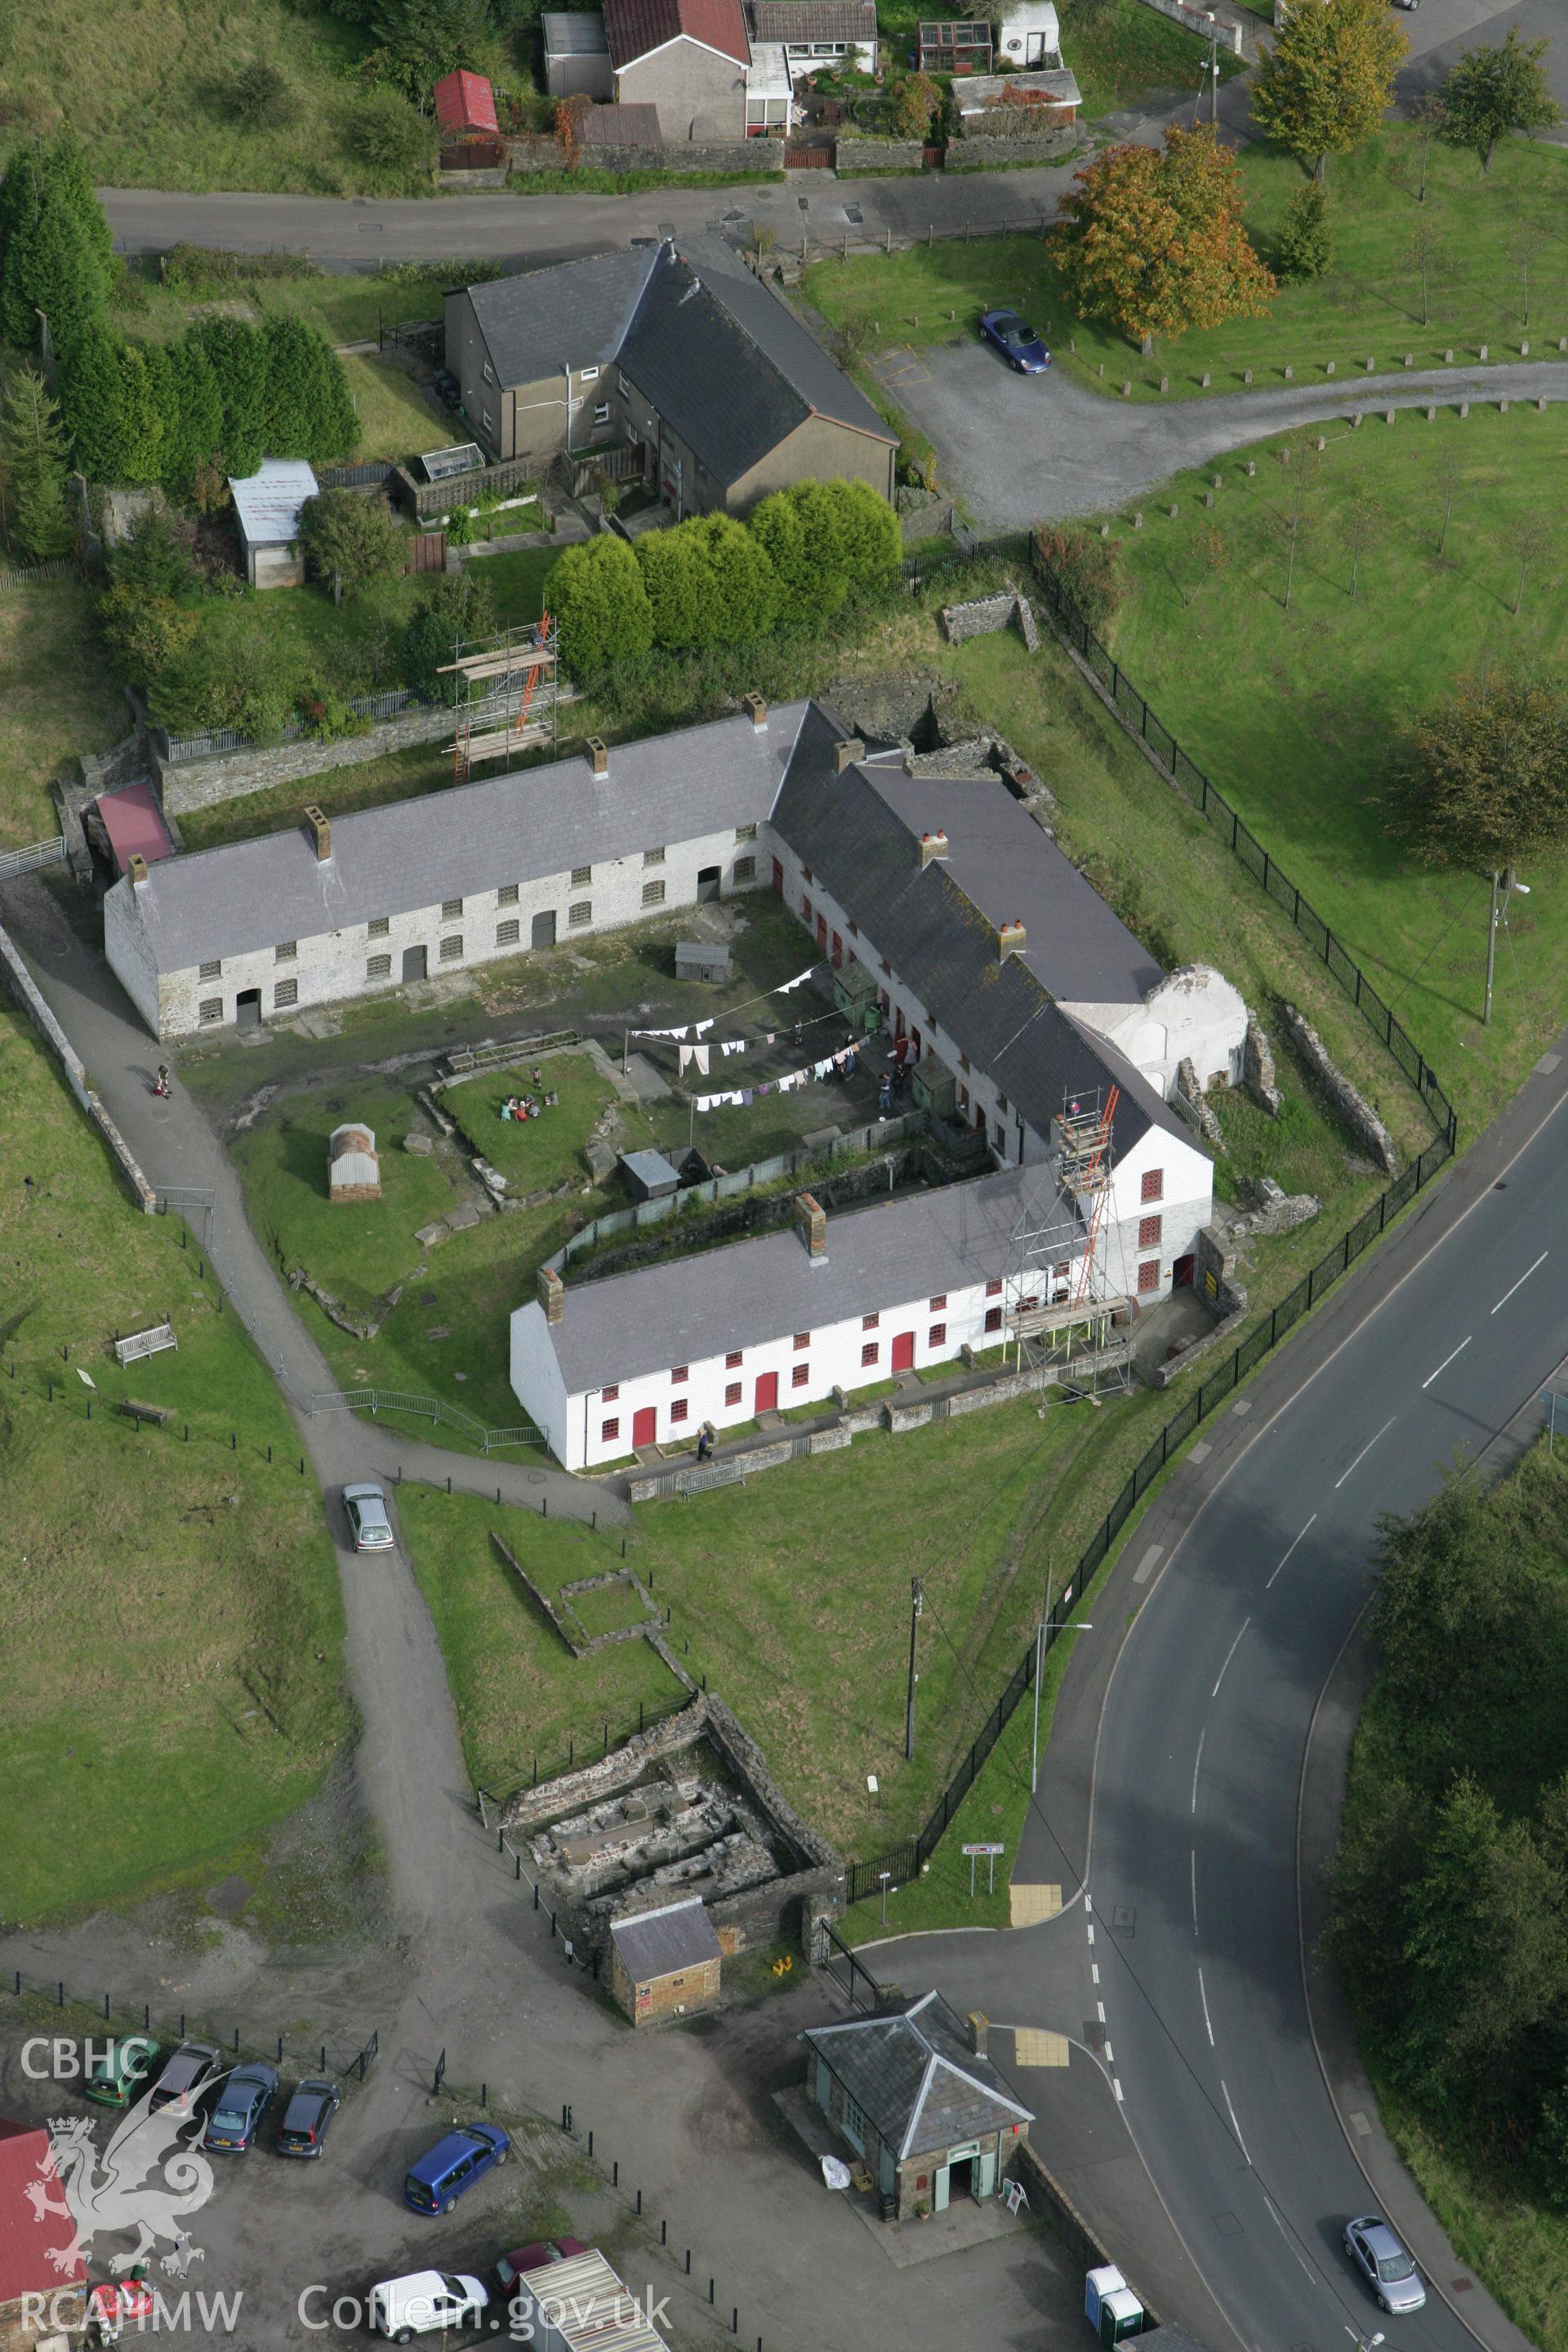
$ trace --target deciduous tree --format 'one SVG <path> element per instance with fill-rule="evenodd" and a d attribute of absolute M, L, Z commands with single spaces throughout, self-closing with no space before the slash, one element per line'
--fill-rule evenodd
<path fill-rule="evenodd" d="M 1445 136 L 1456 144 L 1471 148 L 1480 159 L 1483 173 L 1489 173 L 1498 140 L 1515 129 L 1527 131 L 1552 127 L 1561 119 L 1561 110 L 1546 79 L 1542 62 L 1550 44 L 1547 37 L 1523 43 L 1513 26 L 1500 47 L 1485 47 L 1465 52 L 1451 68 L 1442 87 Z"/>
<path fill-rule="evenodd" d="M 1383 510 L 1379 502 L 1369 495 L 1353 496 L 1343 507 L 1339 517 L 1339 535 L 1352 561 L 1351 595 L 1352 600 L 1357 596 L 1360 562 L 1376 542 L 1383 526 Z"/>
<path fill-rule="evenodd" d="M 1396 803 L 1414 850 L 1427 864 L 1486 873 L 1503 869 L 1530 856 L 1556 852 L 1568 838 L 1568 700 L 1560 686 L 1506 670 L 1464 679 L 1415 727 L 1396 775 Z"/>
<path fill-rule="evenodd" d="M 1394 77 L 1409 47 L 1404 36 L 1389 20 L 1385 0 L 1296 0 L 1272 44 L 1259 43 L 1264 57 L 1251 95 L 1251 111 L 1258 127 L 1322 179 L 1329 154 L 1348 152 L 1373 135 L 1392 99 Z"/>
<path fill-rule="evenodd" d="M 1275 279 L 1258 258 L 1241 223 L 1243 198 L 1235 161 L 1208 128 L 1191 131 L 1167 128 L 1163 152 L 1131 144 L 1111 148 L 1078 173 L 1074 188 L 1060 202 L 1061 221 L 1054 238 L 1056 257 L 1069 296 L 1080 316 L 1107 319 L 1149 352 L 1157 334 L 1174 341 L 1192 327 L 1213 327 L 1232 317 L 1262 315 L 1275 289 Z"/>
<path fill-rule="evenodd" d="M 300 511 L 300 536 L 309 570 L 315 578 L 331 585 L 335 602 L 353 597 L 375 579 L 395 576 L 402 568 L 404 541 L 382 498 L 343 489 L 324 491 L 306 501 Z"/>

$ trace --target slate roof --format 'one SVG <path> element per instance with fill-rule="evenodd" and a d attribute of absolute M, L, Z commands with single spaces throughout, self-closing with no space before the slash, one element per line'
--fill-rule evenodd
<path fill-rule="evenodd" d="M 643 247 L 560 264 L 469 287 L 468 293 L 500 382 L 505 386 L 535 382 L 570 366 L 602 364 L 615 359 L 658 258 L 658 247 Z"/>
<path fill-rule="evenodd" d="M 827 1213 L 826 1258 L 812 1259 L 796 1228 L 784 1228 L 706 1252 L 699 1259 L 679 1258 L 578 1285 L 567 1275 L 563 1318 L 547 1329 L 569 1395 L 776 1339 L 781 1331 L 809 1330 L 877 1311 L 890 1332 L 902 1305 L 924 1318 L 928 1297 L 1003 1277 L 1017 1265 L 1020 1213 L 1051 1181 L 1044 1166 L 1036 1165 L 870 1203 L 854 1211 Z M 542 1317 L 536 1301 L 522 1311 Z"/>
<path fill-rule="evenodd" d="M 584 114 L 579 127 L 581 142 L 584 147 L 623 146 L 657 146 L 661 143 L 662 134 L 657 104 L 641 102 L 596 105 Z"/>
<path fill-rule="evenodd" d="M 682 37 L 688 37 L 748 66 L 750 52 L 741 0 L 605 0 L 604 12 L 611 59 L 617 70 Z"/>
<path fill-rule="evenodd" d="M 695 1968 L 721 1956 L 721 1948 L 700 1896 L 695 1896 L 660 1909 L 612 1922 L 610 1932 L 623 1963 L 635 1985 L 689 1968 Z"/>
<path fill-rule="evenodd" d="M 774 43 L 830 42 L 875 44 L 878 37 L 875 0 L 753 0 L 752 14 L 755 37 L 759 41 Z"/>
<path fill-rule="evenodd" d="M 575 866 L 637 855 L 647 847 L 766 818 L 806 705 L 774 705 L 761 734 L 746 714 L 612 749 L 607 779 L 595 782 L 583 756 L 332 819 L 332 856 L 322 863 L 301 829 L 163 860 L 136 893 L 136 905 L 157 971 L 169 972 L 417 909 L 454 898 L 489 893 L 501 882 L 522 882 L 566 874 Z"/>
<path fill-rule="evenodd" d="M 994 2064 L 971 2052 L 963 2025 L 948 2002 L 933 1990 L 895 2011 L 883 2011 L 806 2031 L 803 2036 L 900 2158 L 937 2152 L 982 2135 L 1034 2121 L 1033 2114 L 1005 2093 Z"/>
<path fill-rule="evenodd" d="M 1165 974 L 1098 892 L 996 776 L 952 780 L 910 775 L 879 761 L 864 771 L 879 796 L 917 838 L 926 832 L 946 831 L 950 843 L 947 869 L 992 925 L 1022 919 L 1027 933 L 1023 960 L 1060 1003 L 1139 1005 Z"/>
<path fill-rule="evenodd" d="M 1092 1100 L 1114 1083 L 1121 1090 L 1114 1131 L 1118 1157 L 1124 1157 L 1154 1125 L 1190 1144 L 1190 1130 L 1126 1059 L 1058 1006 L 1037 971 L 1018 954 L 1001 959 L 994 926 L 943 862 L 921 869 L 913 836 L 876 782 L 879 762 L 871 760 L 836 772 L 833 748 L 848 731 L 838 716 L 818 702 L 809 706 L 773 816 L 774 827 L 920 999 L 905 1011 L 926 1010 L 973 1064 L 994 1080 L 1030 1127 L 1044 1137 L 1068 1097 Z"/>
<path fill-rule="evenodd" d="M 607 39 L 602 9 L 583 9 L 545 13 L 542 17 L 547 58 L 574 55 L 605 55 Z"/>
<path fill-rule="evenodd" d="M 240 478 L 229 478 L 229 487 L 245 541 L 251 545 L 275 545 L 289 542 L 298 535 L 300 508 L 319 493 L 319 486 L 311 467 L 302 459 L 265 458 L 258 473 Z"/>

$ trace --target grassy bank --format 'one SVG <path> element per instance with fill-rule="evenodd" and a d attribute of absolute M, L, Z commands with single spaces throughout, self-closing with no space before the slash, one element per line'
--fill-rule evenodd
<path fill-rule="evenodd" d="M 78 752 L 103 751 L 129 730 L 129 715 L 122 697 L 97 657 L 92 620 L 92 595 L 84 584 L 69 577 L 0 590 L 0 848 L 23 846 L 58 832 L 58 815 L 47 786 Z"/>

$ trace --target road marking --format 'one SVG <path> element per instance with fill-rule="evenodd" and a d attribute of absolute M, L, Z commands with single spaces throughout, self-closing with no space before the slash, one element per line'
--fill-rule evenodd
<path fill-rule="evenodd" d="M 1098 2020 L 1102 2024 L 1107 2023 L 1106 2013 L 1103 2001 L 1097 2001 Z"/>
<path fill-rule="evenodd" d="M 1107 2040 L 1104 2048 L 1104 2057 L 1108 2064 L 1114 2063 L 1113 2050 Z"/>
<path fill-rule="evenodd" d="M 1311 2284 L 1315 2286 L 1317 2283 L 1314 2276 L 1290 2235 L 1282 2219 L 1265 2192 L 1264 2201 L 1288 2245 Z"/>
<path fill-rule="evenodd" d="M 1544 1261 L 1550 1252 L 1544 1250 L 1502 1297 L 1489 1312 L 1494 1316 Z"/>
<path fill-rule="evenodd" d="M 1198 1979 L 1205 2022 L 1210 2045 L 1215 2046 L 1215 2036 L 1207 2007 L 1203 1970 L 1200 1966 L 1198 1972 Z"/>
<path fill-rule="evenodd" d="M 1211 1698 L 1216 1697 L 1226 1673 L 1233 1658 L 1250 1621 L 1249 1616 L 1245 1619 L 1232 1644 L 1211 1693 Z"/>
<path fill-rule="evenodd" d="M 1347 1469 L 1335 1483 L 1335 1491 L 1339 1490 L 1374 1445 L 1394 1423 L 1396 1415 L 1386 1422 L 1356 1456 Z"/>
<path fill-rule="evenodd" d="M 1112 2085 L 1114 2095 L 1118 2103 L 1122 2103 L 1123 2099 L 1122 2088 L 1119 2080 L 1113 2077 Z"/>
<path fill-rule="evenodd" d="M 1195 1815 L 1199 1771 L 1204 1743 L 1206 1733 L 1206 1725 L 1201 1731 L 1194 1769 L 1191 1801 L 1191 1812 Z"/>
<path fill-rule="evenodd" d="M 1366 2137 L 1372 2135 L 1372 2126 L 1363 2111 L 1352 2111 L 1349 2119 L 1358 2137 Z"/>
<path fill-rule="evenodd" d="M 1290 1545 L 1267 1582 L 1266 1589 L 1269 1589 L 1289 1560 L 1295 1549 L 1315 1521 L 1318 1515 L 1314 1512 Z"/>
<path fill-rule="evenodd" d="M 1089 1925 L 1087 1931 L 1089 1943 L 1092 1945 L 1095 1939 L 1095 1932 L 1092 1925 Z"/>
<path fill-rule="evenodd" d="M 1133 1575 L 1133 1583 L 1141 1585 L 1146 1582 L 1163 1555 L 1163 1547 L 1155 1543 L 1148 1548 Z"/>
<path fill-rule="evenodd" d="M 1098 1985 L 1100 1981 L 1100 1970 L 1097 1963 L 1091 1963 L 1091 1977 L 1094 1983 Z"/>
<path fill-rule="evenodd" d="M 1058 1916 L 1061 1909 L 1061 1889 L 1059 1884 L 1020 1884 L 1014 1881 L 1009 1889 L 1010 1924 L 1015 1928 L 1041 1923 Z"/>
<path fill-rule="evenodd" d="M 1250 2168 L 1250 2159 L 1227 2087 L 1222 2078 L 1221 2086 L 1236 2138 L 1240 2147 L 1245 2160 Z"/>
<path fill-rule="evenodd" d="M 1070 2047 L 1068 2036 L 1055 2032 L 1018 2027 L 1015 2029 L 1015 2063 L 1020 2068 L 1067 2068 L 1070 2063 Z"/>
<path fill-rule="evenodd" d="M 1442 1361 L 1422 1384 L 1423 1392 L 1429 1388 L 1441 1374 L 1470 1343 L 1471 1335 L 1467 1335 L 1466 1339 Z"/>
<path fill-rule="evenodd" d="M 1198 1931 L 1195 1871 L 1196 1860 L 1195 1847 L 1191 1852 L 1191 1873 L 1192 1906 L 1194 1937 Z"/>

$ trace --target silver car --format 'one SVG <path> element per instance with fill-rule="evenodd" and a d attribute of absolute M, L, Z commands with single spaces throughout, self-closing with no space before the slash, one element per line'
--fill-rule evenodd
<path fill-rule="evenodd" d="M 1344 2231 L 1345 2250 L 1363 2274 L 1380 2307 L 1394 2315 L 1406 2315 L 1424 2307 L 1426 2299 L 1425 2287 L 1414 2261 L 1385 2221 L 1373 2214 L 1351 2221 Z"/>
<path fill-rule="evenodd" d="M 362 1551 L 392 1548 L 395 1541 L 383 1490 L 373 1483 L 356 1483 L 343 1487 L 343 1501 L 351 1535 L 355 1550 Z"/>

